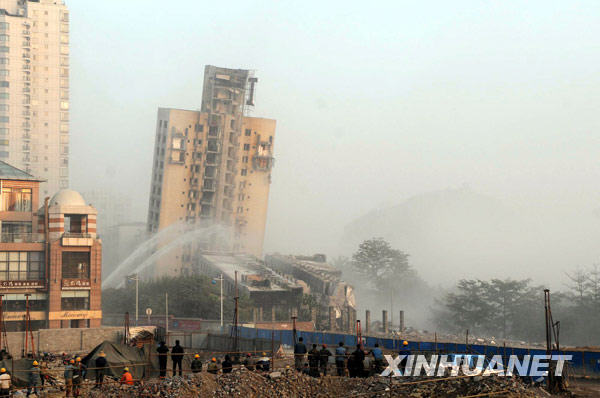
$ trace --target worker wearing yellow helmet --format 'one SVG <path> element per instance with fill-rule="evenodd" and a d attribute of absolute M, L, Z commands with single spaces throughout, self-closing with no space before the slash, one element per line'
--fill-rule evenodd
<path fill-rule="evenodd" d="M 132 375 L 131 374 L 128 367 L 125 367 L 123 370 L 123 374 L 120 381 L 121 383 L 121 385 L 129 386 L 134 384 Z"/>
<path fill-rule="evenodd" d="M 194 358 L 191 363 L 191 369 L 193 374 L 198 373 L 202 371 L 202 361 L 200 360 L 200 356 L 197 354 L 195 354 Z"/>
<path fill-rule="evenodd" d="M 10 393 L 11 383 L 11 377 L 7 372 L 5 368 L 1 368 L 0 371 L 0 396 L 5 397 L 9 397 Z"/>
<path fill-rule="evenodd" d="M 34 359 L 32 366 L 29 370 L 28 374 L 28 378 L 27 397 L 33 393 L 38 397 L 38 389 L 41 385 L 41 373 L 39 367 L 39 363 Z"/>

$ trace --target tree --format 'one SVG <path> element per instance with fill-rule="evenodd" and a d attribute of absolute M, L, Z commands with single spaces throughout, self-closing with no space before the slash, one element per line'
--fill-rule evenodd
<path fill-rule="evenodd" d="M 458 282 L 455 291 L 446 294 L 443 299 L 436 301 L 439 307 L 436 313 L 435 322 L 441 328 L 455 332 L 461 332 L 468 329 L 476 333 L 487 335 L 501 336 L 505 338 L 537 338 L 541 336 L 540 332 L 543 319 L 543 302 L 541 298 L 542 287 L 530 286 L 530 280 L 494 279 L 488 281 L 463 279 Z M 535 319 L 540 319 L 540 324 L 531 321 Z"/>
<path fill-rule="evenodd" d="M 390 288 L 407 276 L 415 276 L 408 263 L 408 259 L 409 255 L 397 249 L 393 249 L 389 243 L 382 238 L 374 238 L 365 241 L 360 244 L 357 252 L 352 255 L 352 262 L 354 270 L 368 281 L 375 287 L 379 287 Z"/>

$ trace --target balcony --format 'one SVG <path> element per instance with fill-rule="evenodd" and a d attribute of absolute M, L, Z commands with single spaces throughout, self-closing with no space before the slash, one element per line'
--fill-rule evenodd
<path fill-rule="evenodd" d="M 94 240 L 91 234 L 85 233 L 64 233 L 62 236 L 62 243 L 61 241 L 62 246 L 92 246 Z"/>
<path fill-rule="evenodd" d="M 0 233 L 0 243 L 40 243 L 44 242 L 44 234 L 36 233 Z"/>

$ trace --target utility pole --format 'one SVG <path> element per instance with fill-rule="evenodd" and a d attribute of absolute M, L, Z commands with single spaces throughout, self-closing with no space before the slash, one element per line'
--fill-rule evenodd
<path fill-rule="evenodd" d="M 135 319 L 135 324 L 136 328 L 138 325 L 139 305 L 139 274 L 135 273 L 137 274 L 130 275 L 127 279 L 135 281 L 136 295 Z"/>
<path fill-rule="evenodd" d="M 166 334 L 166 338 L 167 346 L 169 343 L 168 337 L 169 331 L 169 327 L 168 308 L 168 292 L 166 292 L 165 295 L 165 316 Z"/>
<path fill-rule="evenodd" d="M 216 278 L 220 283 L 220 325 L 222 329 L 224 325 L 223 316 L 223 282 L 224 278 L 222 272 L 219 277 L 220 278 Z"/>
<path fill-rule="evenodd" d="M 234 329 L 235 327 L 234 334 L 234 355 L 240 356 L 239 355 L 239 346 L 238 348 L 239 342 L 238 317 L 238 286 L 237 279 L 238 271 L 235 271 L 235 290 L 234 305 L 235 303 L 234 310 Z"/>

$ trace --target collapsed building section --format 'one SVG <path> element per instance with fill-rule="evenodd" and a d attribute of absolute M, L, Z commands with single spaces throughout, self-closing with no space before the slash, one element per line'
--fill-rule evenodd
<path fill-rule="evenodd" d="M 281 275 L 293 278 L 304 282 L 307 286 L 307 294 L 314 298 L 317 305 L 311 308 L 311 316 L 319 329 L 342 330 L 353 330 L 356 323 L 356 305 L 353 287 L 341 280 L 341 271 L 327 263 L 325 255 L 319 254 L 312 256 L 295 256 L 274 254 L 265 256 L 265 263 L 267 267 Z"/>
<path fill-rule="evenodd" d="M 252 322 L 268 321 L 288 321 L 293 314 L 297 312 L 302 302 L 302 298 L 305 291 L 303 284 L 288 277 L 280 275 L 264 266 L 263 262 L 250 255 L 236 255 L 204 254 L 199 257 L 197 272 L 217 279 L 222 274 L 224 294 L 229 297 L 234 297 L 235 291 L 236 271 L 237 273 L 238 294 L 248 296 L 253 305 Z"/>

